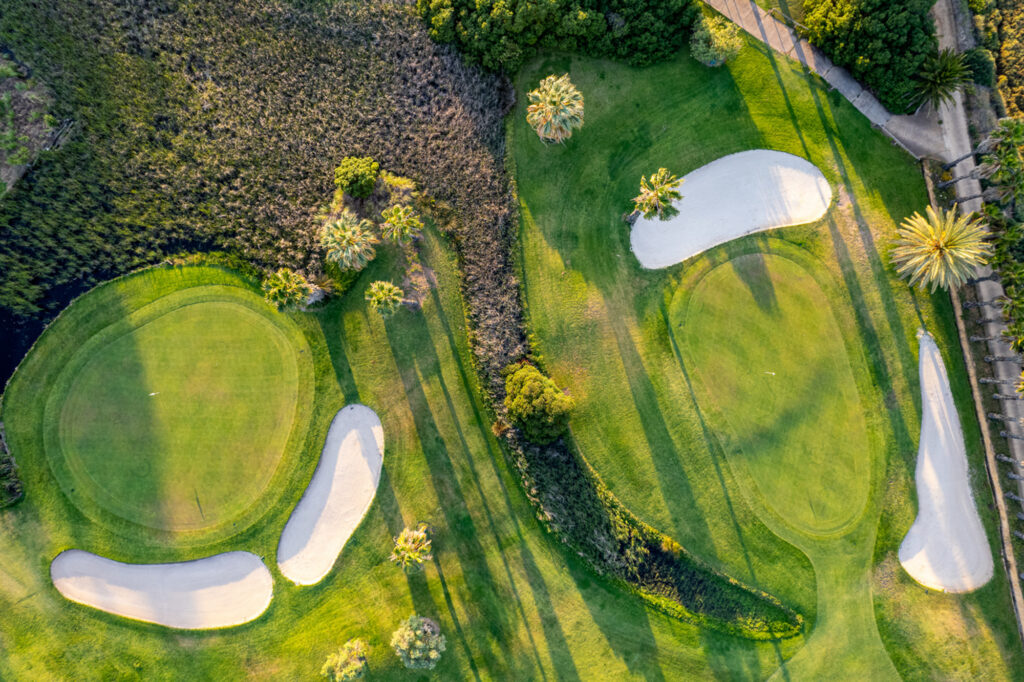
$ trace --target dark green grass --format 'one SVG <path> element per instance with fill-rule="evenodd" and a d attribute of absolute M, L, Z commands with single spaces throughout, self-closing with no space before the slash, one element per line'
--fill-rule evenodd
<path fill-rule="evenodd" d="M 685 57 L 641 71 L 602 61 L 551 54 L 527 66 L 516 81 L 521 94 L 547 74 L 567 72 L 586 99 L 586 124 L 564 145 L 543 145 L 525 123 L 524 102 L 513 112 L 511 143 L 522 217 L 521 260 L 524 290 L 536 346 L 551 373 L 579 402 L 570 426 L 582 452 L 625 506 L 725 572 L 766 589 L 814 620 L 845 612 L 835 600 L 829 614 L 817 612 L 826 595 L 843 595 L 843 581 L 872 581 L 881 560 L 894 553 L 914 517 L 913 476 L 920 415 L 915 332 L 924 323 L 944 350 L 967 435 L 977 498 L 990 533 L 996 516 L 988 507 L 978 438 L 947 298 L 913 292 L 893 276 L 885 255 L 899 220 L 928 203 L 919 169 L 841 98 L 790 62 L 753 45 L 726 67 L 708 70 Z M 752 508 L 725 457 L 716 431 L 694 391 L 693 377 L 668 326 L 668 301 L 693 272 L 763 248 L 775 237 L 820 263 L 822 285 L 853 351 L 864 355 L 863 372 L 854 372 L 876 458 L 865 515 L 877 519 L 818 552 L 832 561 L 812 566 L 806 554 L 771 531 Z M 621 220 L 643 176 L 664 165 L 680 176 L 726 154 L 757 148 L 777 149 L 806 157 L 824 171 L 838 199 L 820 223 L 751 237 L 713 250 L 691 262 L 661 271 L 642 271 L 629 249 L 628 228 Z M 872 582 L 878 633 L 900 674 L 942 675 L 943 665 L 926 652 L 937 651 L 970 665 L 1002 672 L 1023 665 L 1004 578 L 998 573 L 991 585 L 971 595 L 941 598 L 960 605 L 958 614 L 924 598 L 900 605 L 900 591 Z M 803 657 L 836 670 L 848 662 L 841 656 L 830 660 L 826 641 Z M 940 609 L 962 629 L 979 633 L 978 639 L 949 637 L 949 624 L 932 618 Z M 871 630 L 870 607 L 849 616 L 862 634 Z"/>
<path fill-rule="evenodd" d="M 39 379 L 43 357 L 29 356 L 4 398 L 4 417 L 25 477 L 28 496 L 18 507 L 0 512 L 0 630 L 0 678 L 44 680 L 83 679 L 315 679 L 325 656 L 351 636 L 365 637 L 372 646 L 370 679 L 418 679 L 403 669 L 387 644 L 397 623 L 413 612 L 439 618 L 449 649 L 431 679 L 693 679 L 713 676 L 756 677 L 775 667 L 774 648 L 703 631 L 642 607 L 640 601 L 588 573 L 541 529 L 491 433 L 471 366 L 456 273 L 440 244 L 430 236 L 422 246 L 425 265 L 433 269 L 439 286 L 427 293 L 421 312 L 403 309 L 385 323 L 361 300 L 366 286 L 374 279 L 400 279 L 402 272 L 386 249 L 348 294 L 315 313 L 289 315 L 305 337 L 313 358 L 315 386 L 311 423 L 295 472 L 255 526 L 231 539 L 189 549 L 143 545 L 86 519 L 59 489 L 42 452 L 39 434 L 18 427 L 20 411 L 33 407 L 11 398 Z M 276 578 L 274 599 L 267 613 L 252 624 L 220 632 L 188 633 L 137 624 L 65 602 L 48 582 L 51 557 L 67 547 L 78 547 L 123 560 L 139 562 L 189 558 L 232 549 L 250 550 L 265 558 Z M 293 587 L 276 572 L 275 553 L 280 531 L 313 472 L 330 420 L 342 405 L 354 402 L 370 405 L 381 417 L 385 434 L 385 465 L 377 498 L 331 574 L 319 586 Z M 139 297 L 199 284 L 249 287 L 241 277 L 211 267 L 152 270 L 122 283 Z M 386 560 L 400 528 L 423 521 L 433 528 L 435 558 L 422 574 L 405 575 Z"/>

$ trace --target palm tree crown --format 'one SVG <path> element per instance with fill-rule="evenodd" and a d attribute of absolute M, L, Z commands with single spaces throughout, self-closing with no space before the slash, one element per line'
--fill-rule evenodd
<path fill-rule="evenodd" d="M 374 245 L 379 241 L 373 233 L 373 223 L 367 219 L 360 220 L 351 211 L 345 211 L 337 219 L 329 221 L 323 226 L 320 237 L 322 245 L 326 251 L 326 257 L 344 269 L 361 270 L 376 256 Z"/>
<path fill-rule="evenodd" d="M 532 126 L 544 142 L 561 142 L 570 137 L 573 129 L 583 126 L 584 108 L 584 98 L 571 82 L 567 74 L 559 76 L 550 75 L 542 80 L 538 88 L 528 93 L 527 122 Z"/>
<path fill-rule="evenodd" d="M 991 246 L 984 241 L 986 234 L 984 221 L 976 217 L 960 215 L 955 208 L 937 213 L 930 205 L 926 210 L 927 218 L 916 212 L 904 221 L 898 232 L 899 236 L 896 248 L 892 251 L 892 259 L 900 275 L 909 278 L 911 285 L 920 284 L 922 288 L 930 284 L 933 292 L 938 286 L 947 289 L 961 286 L 971 274 L 976 266 L 982 265 L 991 254 Z"/>
<path fill-rule="evenodd" d="M 398 310 L 402 303 L 403 293 L 402 289 L 389 281 L 382 280 L 371 283 L 365 293 L 365 300 L 382 316 L 386 318 Z"/>
<path fill-rule="evenodd" d="M 419 234 L 422 229 L 423 224 L 411 206 L 395 205 L 381 212 L 384 219 L 381 227 L 384 238 L 397 243 L 406 243 L 413 237 Z"/>
<path fill-rule="evenodd" d="M 971 82 L 971 71 L 964 61 L 963 55 L 946 48 L 924 62 L 911 93 L 913 104 L 918 106 L 928 103 L 937 109 L 942 103 L 951 101 L 958 90 Z"/>
<path fill-rule="evenodd" d="M 678 189 L 683 180 L 672 174 L 665 168 L 661 168 L 649 178 L 642 176 L 640 194 L 633 199 L 636 210 L 642 213 L 645 218 L 650 218 L 656 215 L 662 219 L 666 219 L 677 212 L 671 207 L 672 201 L 682 198 L 682 194 Z"/>

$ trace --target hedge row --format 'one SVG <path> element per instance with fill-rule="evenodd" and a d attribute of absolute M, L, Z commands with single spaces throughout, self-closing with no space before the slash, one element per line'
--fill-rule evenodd
<path fill-rule="evenodd" d="M 908 113 L 912 103 L 911 93 L 914 77 L 926 59 L 938 51 L 933 22 L 929 11 L 935 0 L 804 0 L 807 37 L 837 64 L 849 70 L 852 76 L 873 92 L 888 110 L 895 113 Z"/>
<path fill-rule="evenodd" d="M 1014 116 L 1024 116 L 1024 0 L 999 0 L 998 5 L 999 16 L 998 31 L 1000 42 L 997 59 L 998 73 L 998 86 L 1005 102 L 1008 114 Z"/>
<path fill-rule="evenodd" d="M 417 9 L 428 25 L 431 37 L 442 43 L 454 43 L 472 60 L 490 70 L 515 73 L 524 61 L 541 49 L 557 49 L 619 59 L 635 65 L 645 65 L 672 55 L 689 40 L 689 30 L 698 10 L 690 0 L 492 0 L 417 0 Z"/>

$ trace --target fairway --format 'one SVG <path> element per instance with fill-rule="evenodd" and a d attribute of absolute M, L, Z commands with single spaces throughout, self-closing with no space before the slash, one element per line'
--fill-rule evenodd
<path fill-rule="evenodd" d="M 688 298 L 682 288 L 673 302 L 670 319 L 676 334 L 684 337 L 694 376 L 699 379 L 701 404 L 723 419 L 719 435 L 726 441 L 725 450 L 759 499 L 785 522 L 812 534 L 836 532 L 857 518 L 865 506 L 870 480 L 870 453 L 863 411 L 840 331 L 825 294 L 802 266 L 781 256 L 748 253 L 716 267 L 699 281 Z"/>
<path fill-rule="evenodd" d="M 74 478 L 70 486 L 119 516 L 163 531 L 198 530 L 218 525 L 245 511 L 264 490 L 284 451 L 298 398 L 298 352 L 267 314 L 234 302 L 226 292 L 221 300 L 191 302 L 207 288 L 190 289 L 183 302 L 178 296 L 169 311 L 161 298 L 133 315 L 141 324 L 125 333 L 99 331 L 100 343 L 88 343 L 70 363 L 72 378 L 58 385 L 68 387 L 67 394 L 55 396 L 51 405 L 59 422 L 59 450 Z"/>

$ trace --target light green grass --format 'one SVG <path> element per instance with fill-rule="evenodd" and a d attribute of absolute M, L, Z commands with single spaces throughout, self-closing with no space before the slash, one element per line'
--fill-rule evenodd
<path fill-rule="evenodd" d="M 424 265 L 432 269 L 439 285 L 427 294 L 420 312 L 403 309 L 386 322 L 366 307 L 363 291 L 374 279 L 402 278 L 389 247 L 344 297 L 313 313 L 288 314 L 309 348 L 314 369 L 315 398 L 308 403 L 312 420 L 291 473 L 257 523 L 237 536 L 201 545 L 140 543 L 117 527 L 92 522 L 63 494 L 50 469 L 35 415 L 50 377 L 48 333 L 25 361 L 3 397 L 3 418 L 26 484 L 27 499 L 0 517 L 0 679 L 155 680 L 316 679 L 325 656 L 350 637 L 366 637 L 372 648 L 369 680 L 420 678 L 404 670 L 387 645 L 397 623 L 413 612 L 438 618 L 449 647 L 431 680 L 682 679 L 754 676 L 775 666 L 776 654 L 772 647 L 703 631 L 642 607 L 640 602 L 590 574 L 540 528 L 490 429 L 490 419 L 480 401 L 464 331 L 464 314 L 455 269 L 435 235 L 422 244 Z M 58 552 L 74 546 L 125 561 L 142 562 L 192 558 L 237 548 L 263 556 L 275 577 L 275 596 L 267 612 L 252 624 L 211 633 L 175 632 L 110 616 L 64 601 L 48 582 L 49 562 Z M 275 551 L 281 530 L 311 477 L 332 417 L 344 404 L 366 403 L 381 416 L 385 436 L 384 470 L 376 499 L 333 570 L 319 586 L 299 588 L 289 583 L 276 570 Z M 258 294 L 242 277 L 212 267 L 156 268 L 111 284 L 131 309 L 195 286 L 229 287 L 243 297 Z M 422 520 L 432 527 L 435 558 L 421 574 L 406 575 L 388 561 L 394 535 Z M 125 315 L 124 308 L 91 307 L 89 293 L 64 314 L 102 329 Z"/>
<path fill-rule="evenodd" d="M 699 381 L 702 408 L 721 416 L 725 423 L 713 424 L 735 470 L 741 468 L 763 503 L 786 523 L 814 535 L 838 532 L 861 517 L 871 480 L 869 445 L 863 410 L 841 332 L 826 295 L 802 266 L 784 257 L 757 253 L 737 257 L 713 269 L 693 286 L 692 293 L 674 298 L 669 319 L 674 334 L 683 336 L 692 376 Z"/>
<path fill-rule="evenodd" d="M 100 332 L 69 363 L 69 379 L 57 383 L 66 389 L 49 398 L 58 433 L 49 456 L 63 456 L 73 477 L 63 485 L 93 498 L 100 505 L 130 521 L 165 530 L 205 529 L 236 518 L 256 502 L 270 480 L 285 449 L 299 397 L 299 350 L 277 326 L 291 322 L 270 310 L 260 312 L 234 302 L 226 288 L 222 300 L 195 302 L 194 298 L 212 287 L 186 288 L 169 311 L 160 305 L 166 298 L 136 312 L 138 325 L 128 331 Z"/>
<path fill-rule="evenodd" d="M 931 658 L 932 651 L 963 662 L 959 669 L 1011 670 L 1023 666 L 1003 573 L 976 594 L 941 598 L 959 604 L 959 612 L 926 598 L 901 603 L 902 592 L 879 580 L 877 567 L 894 553 L 914 518 L 913 475 L 920 419 L 915 332 L 924 323 L 943 347 L 967 435 L 976 499 L 987 500 L 978 438 L 948 299 L 909 290 L 888 267 L 886 254 L 899 220 L 928 203 L 919 169 L 835 92 L 805 75 L 799 66 L 752 44 L 733 63 L 709 70 L 684 57 L 642 71 L 599 60 L 548 54 L 528 65 L 515 81 L 521 93 L 550 73 L 568 73 L 586 100 L 586 124 L 564 145 L 543 145 L 526 124 L 523 101 L 512 114 L 511 148 L 522 217 L 520 262 L 531 330 L 546 367 L 579 403 L 570 427 L 580 450 L 626 507 L 726 573 L 771 592 L 810 617 L 810 638 L 790 664 L 807 679 L 876 670 L 908 676 L 941 677 L 947 666 Z M 778 522 L 746 489 L 723 449 L 721 428 L 707 414 L 669 322 L 670 299 L 698 273 L 742 255 L 764 251 L 776 239 L 818 263 L 814 277 L 828 299 L 848 351 L 863 356 L 859 369 L 852 364 L 870 452 L 845 466 L 851 476 L 872 460 L 866 494 L 861 480 L 834 483 L 865 501 L 861 522 L 827 542 L 799 543 L 806 534 Z M 728 243 L 681 265 L 659 271 L 643 271 L 629 250 L 629 229 L 622 220 L 643 176 L 663 166 L 680 176 L 729 153 L 758 148 L 777 149 L 807 158 L 822 170 L 838 198 L 826 217 L 814 225 L 789 228 Z M 981 511 L 994 545 L 995 513 L 982 503 Z M 773 675 L 778 665 L 746 670 L 753 678 Z M 951 638 L 950 630 L 978 632 L 977 638 Z M 879 636 L 893 664 L 876 657 Z M 861 643 L 875 652 L 862 661 L 856 650 Z M 789 483 L 763 481 L 782 492 Z"/>

